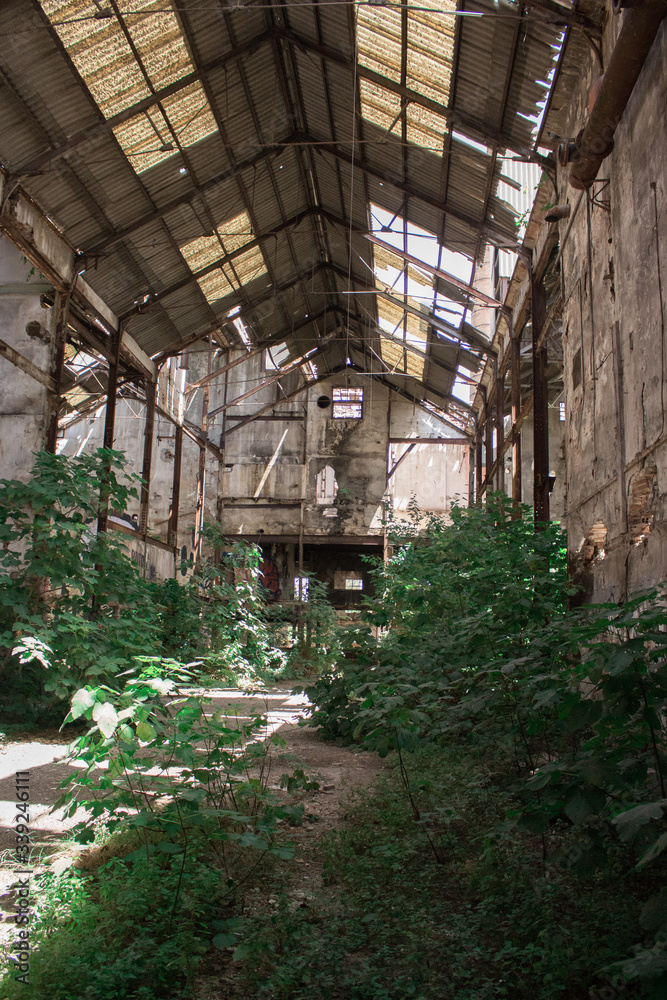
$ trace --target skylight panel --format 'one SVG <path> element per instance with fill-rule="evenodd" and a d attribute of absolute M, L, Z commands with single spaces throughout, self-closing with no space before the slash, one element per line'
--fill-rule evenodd
<path fill-rule="evenodd" d="M 359 63 L 378 72 L 396 82 L 400 82 L 401 70 L 401 13 L 384 7 L 379 8 L 371 5 L 357 6 L 357 43 Z"/>
<path fill-rule="evenodd" d="M 245 211 L 235 217 L 222 223 L 214 234 L 199 237 L 181 248 L 181 252 L 190 269 L 195 273 L 208 267 L 252 241 L 253 235 L 249 216 Z M 266 272 L 266 263 L 259 247 L 256 246 L 234 257 L 233 262 L 228 262 L 217 269 L 197 279 L 202 292 L 210 303 L 224 297 L 234 290 Z"/>
<path fill-rule="evenodd" d="M 363 118 L 386 131 L 395 131 L 397 120 L 400 116 L 402 103 L 400 96 L 365 79 L 360 79 L 360 86 L 361 106 Z M 400 126 L 396 136 L 400 138 Z"/>
<path fill-rule="evenodd" d="M 165 8 L 164 0 L 120 0 L 119 9 L 140 59 L 148 76 L 147 80 L 117 17 L 98 19 L 99 7 L 91 0 L 41 0 L 41 4 L 100 109 L 107 119 L 125 110 L 151 93 L 177 81 L 194 70 L 177 18 L 173 12 Z M 116 128 L 113 133 L 138 174 L 178 152 L 173 133 L 183 149 L 217 131 L 216 122 L 201 85 L 196 82 L 189 87 Z"/>
<path fill-rule="evenodd" d="M 452 71 L 456 18 L 448 13 L 456 10 L 456 0 L 430 0 L 426 9 L 409 10 L 408 19 L 408 41 L 406 86 L 444 104 L 448 103 Z"/>

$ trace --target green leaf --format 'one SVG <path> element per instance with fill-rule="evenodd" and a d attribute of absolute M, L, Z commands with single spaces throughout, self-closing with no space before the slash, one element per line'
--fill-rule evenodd
<path fill-rule="evenodd" d="M 97 724 L 103 735 L 108 739 L 112 736 L 118 723 L 118 717 L 114 706 L 109 702 L 98 703 L 94 706 L 92 714 L 93 719 Z"/>
<path fill-rule="evenodd" d="M 598 789 L 575 788 L 567 794 L 564 807 L 564 812 L 572 821 L 576 825 L 580 825 L 593 816 L 598 814 L 604 807 L 606 803 L 606 794 Z"/>
<path fill-rule="evenodd" d="M 667 800 L 662 800 L 658 802 L 641 804 L 614 817 L 611 822 L 617 826 L 620 839 L 624 841 L 631 841 L 640 827 L 654 820 L 661 819 Z"/>
<path fill-rule="evenodd" d="M 95 704 L 95 697 L 94 693 L 85 688 L 81 688 L 75 692 L 71 702 L 71 714 L 73 719 L 79 718 L 84 712 Z"/>
<path fill-rule="evenodd" d="M 642 908 L 639 919 L 640 926 L 647 931 L 658 931 L 667 921 L 667 890 L 663 888 L 659 894 L 648 899 Z"/>
<path fill-rule="evenodd" d="M 667 833 L 662 833 L 640 859 L 636 866 L 638 868 L 642 867 L 652 861 L 662 853 L 667 847 Z"/>
<path fill-rule="evenodd" d="M 136 727 L 136 735 L 139 740 L 146 743 L 150 742 L 156 738 L 156 731 L 153 725 L 145 721 L 139 723 Z"/>
<path fill-rule="evenodd" d="M 156 845 L 155 851 L 167 854 L 179 854 L 183 853 L 183 846 L 167 841 L 162 841 Z"/>
<path fill-rule="evenodd" d="M 217 933 L 212 940 L 212 945 L 221 950 L 231 947 L 236 944 L 236 935 L 229 933 Z"/>

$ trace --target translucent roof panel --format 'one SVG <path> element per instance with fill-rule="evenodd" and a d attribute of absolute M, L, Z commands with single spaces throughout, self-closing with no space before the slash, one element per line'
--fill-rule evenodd
<path fill-rule="evenodd" d="M 197 273 L 234 253 L 253 240 L 252 226 L 248 214 L 244 212 L 222 223 L 213 234 L 199 237 L 181 248 L 181 253 L 193 273 Z M 255 246 L 239 254 L 216 269 L 197 279 L 202 292 L 210 303 L 224 297 L 234 290 L 238 290 L 241 286 L 267 272 L 266 264 L 259 246 Z"/>
<path fill-rule="evenodd" d="M 395 82 L 400 83 L 401 71 L 401 13 L 384 7 L 380 8 L 370 5 L 356 7 L 357 15 L 357 38 L 359 63 L 387 77 Z"/>
<path fill-rule="evenodd" d="M 119 0 L 118 7 L 122 17 L 99 18 L 100 8 L 93 0 L 41 0 L 41 4 L 100 109 L 107 119 L 127 109 L 153 92 L 177 81 L 194 70 L 177 18 L 162 0 Z M 199 83 L 194 84 L 114 130 L 117 139 L 138 173 L 175 154 L 178 144 L 184 149 L 217 130 L 214 117 Z"/>
<path fill-rule="evenodd" d="M 172 156 L 176 150 L 173 133 L 181 147 L 185 148 L 216 131 L 217 125 L 200 84 L 195 83 L 162 102 L 163 114 L 159 107 L 155 106 L 114 129 L 114 134 L 138 174 Z"/>
<path fill-rule="evenodd" d="M 428 4 L 410 12 L 408 16 L 408 41 L 406 86 L 443 104 L 448 105 L 452 72 L 456 18 L 452 15 L 457 5 L 456 0 L 429 0 Z"/>

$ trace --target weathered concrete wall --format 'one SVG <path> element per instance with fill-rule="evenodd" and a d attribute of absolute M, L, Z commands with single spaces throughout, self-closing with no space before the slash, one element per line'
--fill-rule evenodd
<path fill-rule="evenodd" d="M 603 162 L 590 199 L 567 185 L 567 169 L 559 172 L 560 195 L 571 204 L 572 219 L 559 223 L 563 255 L 565 385 L 567 420 L 567 520 L 571 565 L 593 599 L 614 600 L 662 581 L 667 574 L 667 440 L 665 416 L 665 331 L 667 299 L 667 25 L 664 21 L 617 131 L 613 153 Z M 570 105 L 567 135 L 576 135 L 586 120 L 589 87 L 600 72 L 592 54 L 587 66 L 580 66 L 581 84 Z M 610 55 L 621 21 L 611 15 L 604 36 L 605 59 Z"/>
<path fill-rule="evenodd" d="M 404 512 L 413 496 L 422 511 L 445 514 L 449 511 L 454 500 L 467 504 L 469 489 L 469 449 L 467 445 L 417 444 L 404 458 L 388 484 L 394 512 Z M 391 404 L 390 437 L 444 438 L 461 436 L 455 429 L 446 425 L 434 414 L 427 412 L 404 399 L 394 399 Z M 410 448 L 408 444 L 392 445 L 394 463 Z"/>
<path fill-rule="evenodd" d="M 32 267 L 9 240 L 0 235 L 0 338 L 16 351 L 48 374 L 51 358 L 51 309 L 41 307 L 40 297 L 50 286 Z M 0 478 L 27 478 L 33 463 L 32 453 L 44 447 L 47 429 L 49 393 L 46 387 L 5 358 L 0 356 L 0 415 L 2 422 L 0 437 Z M 38 323 L 41 329 L 41 336 L 29 336 L 25 329 L 29 323 Z"/>

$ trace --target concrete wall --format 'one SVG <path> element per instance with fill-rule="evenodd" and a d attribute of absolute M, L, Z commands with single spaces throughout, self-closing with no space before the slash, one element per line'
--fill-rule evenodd
<path fill-rule="evenodd" d="M 563 256 L 564 342 L 567 425 L 567 521 L 571 567 L 595 600 L 613 600 L 663 581 L 667 573 L 667 426 L 665 417 L 667 268 L 667 25 L 664 21 L 617 131 L 613 153 L 603 162 L 590 200 L 567 184 L 567 170 L 559 170 L 560 197 L 571 205 L 572 217 L 559 224 Z M 569 106 L 566 135 L 576 136 L 587 118 L 589 87 L 600 72 L 592 53 L 579 68 L 580 86 Z M 605 60 L 613 47 L 621 20 L 610 15 L 604 37 Z"/>
<path fill-rule="evenodd" d="M 45 373 L 49 372 L 52 348 L 51 309 L 42 307 L 39 296 L 51 287 L 7 238 L 0 236 L 0 338 L 25 358 L 32 362 Z M 0 416 L 2 420 L 2 432 L 0 436 L 0 478 L 27 478 L 33 463 L 32 453 L 44 447 L 47 431 L 49 396 L 48 389 L 4 357 L 0 357 Z M 27 324 L 38 322 L 42 336 L 29 336 L 26 330 Z"/>

